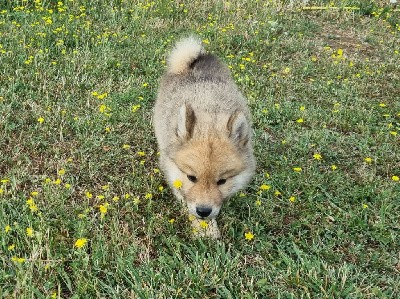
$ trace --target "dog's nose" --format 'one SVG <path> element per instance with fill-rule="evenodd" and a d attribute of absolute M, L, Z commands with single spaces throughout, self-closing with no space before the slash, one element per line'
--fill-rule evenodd
<path fill-rule="evenodd" d="M 212 208 L 208 207 L 196 207 L 196 213 L 201 217 L 206 217 L 210 215 L 212 211 Z"/>

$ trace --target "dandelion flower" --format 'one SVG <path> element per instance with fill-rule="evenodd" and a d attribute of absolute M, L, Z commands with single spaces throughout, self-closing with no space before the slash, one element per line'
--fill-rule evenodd
<path fill-rule="evenodd" d="M 333 171 L 337 169 L 337 166 L 333 164 L 332 166 L 331 164 L 331 168 Z"/>
<path fill-rule="evenodd" d="M 313 156 L 314 159 L 317 160 L 321 160 L 322 159 L 322 155 L 318 153 L 314 153 Z"/>
<path fill-rule="evenodd" d="M 91 192 L 87 191 L 86 190 L 85 194 L 88 199 L 91 199 L 93 196 Z"/>
<path fill-rule="evenodd" d="M 364 161 L 367 163 L 372 163 L 373 159 L 369 157 L 365 157 L 367 158 L 364 158 Z"/>
<path fill-rule="evenodd" d="M 44 122 L 44 118 L 42 117 L 40 117 L 36 120 L 41 124 Z"/>
<path fill-rule="evenodd" d="M 31 194 L 31 196 L 35 196 L 33 197 L 38 196 L 39 193 L 36 191 L 32 191 Z"/>
<path fill-rule="evenodd" d="M 145 195 L 145 199 L 152 199 L 152 197 L 153 197 L 151 193 L 148 193 Z"/>
<path fill-rule="evenodd" d="M 264 184 L 260 186 L 260 189 L 263 190 L 268 190 L 272 187 L 271 186 Z"/>
<path fill-rule="evenodd" d="M 104 218 L 105 214 L 108 212 L 108 208 L 109 204 L 107 203 L 104 204 L 99 206 L 99 210 L 101 215 L 101 218 Z"/>
<path fill-rule="evenodd" d="M 393 175 L 391 179 L 396 182 L 398 182 L 400 180 L 399 176 Z"/>
<path fill-rule="evenodd" d="M 202 220 L 201 219 L 200 224 L 201 228 L 205 229 L 208 228 L 209 225 L 206 221 Z"/>
<path fill-rule="evenodd" d="M 245 239 L 250 241 L 250 240 L 254 239 L 254 234 L 250 232 L 246 232 L 248 233 L 245 233 Z"/>
<path fill-rule="evenodd" d="M 33 237 L 34 230 L 30 227 L 27 227 L 26 230 L 26 235 L 29 237 Z"/>
<path fill-rule="evenodd" d="M 262 202 L 260 199 L 257 199 L 255 203 L 256 206 L 261 206 Z"/>
<path fill-rule="evenodd" d="M 170 219 L 167 221 L 172 224 L 176 221 L 175 220 L 174 218 Z"/>
<path fill-rule="evenodd" d="M 173 182 L 173 186 L 177 189 L 181 189 L 182 185 L 182 181 L 178 180 L 176 180 Z"/>
<path fill-rule="evenodd" d="M 71 188 L 71 184 L 67 183 L 63 186 L 67 189 L 70 189 Z"/>
<path fill-rule="evenodd" d="M 302 170 L 302 168 L 300 167 L 295 167 L 292 169 L 296 172 L 301 172 Z"/>
<path fill-rule="evenodd" d="M 77 239 L 74 245 L 74 247 L 79 248 L 80 248 L 84 247 L 88 240 L 85 238 L 79 238 L 81 239 Z"/>
<path fill-rule="evenodd" d="M 15 248 L 15 244 L 12 244 L 8 246 L 8 251 L 13 251 Z"/>
<path fill-rule="evenodd" d="M 130 145 L 126 144 L 125 143 L 122 147 L 124 148 L 122 149 L 130 149 Z"/>
<path fill-rule="evenodd" d="M 134 204 L 138 205 L 139 203 L 140 205 L 140 198 L 139 197 L 135 197 L 133 200 Z"/>
<path fill-rule="evenodd" d="M 59 175 L 61 176 L 65 174 L 65 169 L 60 169 L 58 172 Z"/>
<path fill-rule="evenodd" d="M 274 195 L 278 197 L 282 195 L 282 193 L 278 190 L 277 189 L 274 193 Z"/>
<path fill-rule="evenodd" d="M 119 197 L 117 196 L 115 196 L 111 199 L 115 202 L 118 202 L 119 201 Z"/>
<path fill-rule="evenodd" d="M 304 121 L 304 119 L 302 118 L 300 118 L 295 121 L 298 123 L 303 123 Z"/>
<path fill-rule="evenodd" d="M 367 204 L 363 203 L 362 206 L 363 209 L 367 209 L 369 206 Z"/>
<path fill-rule="evenodd" d="M 296 201 L 296 197 L 295 196 L 291 196 L 289 199 L 290 202 L 295 202 Z"/>
<path fill-rule="evenodd" d="M 163 192 L 164 188 L 163 186 L 159 186 L 158 190 L 161 192 Z"/>
<path fill-rule="evenodd" d="M 21 257 L 19 258 L 15 256 L 14 255 L 11 259 L 11 260 L 20 264 L 21 264 L 25 262 L 25 258 L 21 258 Z"/>
<path fill-rule="evenodd" d="M 5 230 L 4 228 L 5 232 L 6 233 L 7 233 L 11 231 L 11 227 L 12 226 L 9 225 L 5 226 Z"/>

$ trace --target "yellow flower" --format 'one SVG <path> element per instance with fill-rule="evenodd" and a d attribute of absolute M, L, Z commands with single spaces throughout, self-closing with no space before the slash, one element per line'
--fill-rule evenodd
<path fill-rule="evenodd" d="M 306 109 L 305 106 L 301 106 L 299 109 L 301 110 L 299 111 L 304 111 Z"/>
<path fill-rule="evenodd" d="M 136 153 L 140 156 L 145 156 L 146 155 L 144 151 L 140 151 Z"/>
<path fill-rule="evenodd" d="M 318 153 L 314 153 L 313 156 L 314 159 L 317 160 L 321 160 L 322 159 L 322 155 Z"/>
<path fill-rule="evenodd" d="M 139 197 L 135 197 L 133 200 L 133 201 L 136 205 L 140 204 L 140 198 Z"/>
<path fill-rule="evenodd" d="M 58 180 L 53 181 L 53 184 L 58 185 L 62 184 L 61 183 L 61 179 L 56 179 Z"/>
<path fill-rule="evenodd" d="M 182 181 L 178 180 L 176 180 L 173 182 L 173 186 L 177 189 L 181 189 L 182 185 Z"/>
<path fill-rule="evenodd" d="M 260 186 L 260 189 L 263 190 L 268 190 L 272 187 L 271 186 L 264 184 Z"/>
<path fill-rule="evenodd" d="M 27 227 L 26 230 L 26 235 L 29 237 L 33 237 L 34 230 L 30 227 Z"/>
<path fill-rule="evenodd" d="M 128 193 L 124 195 L 125 200 L 126 199 L 129 199 L 130 197 L 130 193 L 129 195 Z"/>
<path fill-rule="evenodd" d="M 58 172 L 59 175 L 61 176 L 65 174 L 65 169 L 60 169 Z"/>
<path fill-rule="evenodd" d="M 15 248 L 15 244 L 12 244 L 8 246 L 8 251 L 13 251 Z"/>
<path fill-rule="evenodd" d="M 163 186 L 159 186 L 158 190 L 161 192 L 163 192 L 164 188 Z"/>
<path fill-rule="evenodd" d="M 0 194 L 1 196 L 4 192 L 4 191 L 1 187 L 0 189 Z"/>
<path fill-rule="evenodd" d="M 380 103 L 379 106 L 382 107 L 386 107 L 386 104 L 384 103 Z"/>
<path fill-rule="evenodd" d="M 46 178 L 44 181 L 44 183 L 48 184 L 49 182 L 50 184 L 51 180 L 50 178 Z"/>
<path fill-rule="evenodd" d="M 373 159 L 369 157 L 367 157 L 363 160 L 367 163 L 372 163 Z"/>
<path fill-rule="evenodd" d="M 390 133 L 392 136 L 396 136 L 398 133 L 395 131 L 390 131 Z"/>
<path fill-rule="evenodd" d="M 152 199 L 152 194 L 151 193 L 147 193 L 145 196 L 145 199 Z"/>
<path fill-rule="evenodd" d="M 246 232 L 248 233 L 245 233 L 245 239 L 250 241 L 250 240 L 254 239 L 254 234 L 250 232 Z"/>
<path fill-rule="evenodd" d="M 399 177 L 400 176 L 393 175 L 391 179 L 394 181 L 398 182 L 400 180 Z"/>
<path fill-rule="evenodd" d="M 104 199 L 106 197 L 103 195 L 97 195 L 96 198 L 100 200 Z"/>
<path fill-rule="evenodd" d="M 257 207 L 258 206 L 261 206 L 262 202 L 260 199 L 257 199 L 255 203 Z"/>
<path fill-rule="evenodd" d="M 169 220 L 168 219 L 169 223 L 173 224 L 175 221 L 175 219 L 173 218 Z"/>
<path fill-rule="evenodd" d="M 41 124 L 44 122 L 44 118 L 42 117 L 40 117 L 36 120 Z"/>
<path fill-rule="evenodd" d="M 67 189 L 70 189 L 71 188 L 71 184 L 67 183 L 63 186 Z"/>
<path fill-rule="evenodd" d="M 303 118 L 300 118 L 295 121 L 298 123 L 303 123 L 304 122 Z"/>
<path fill-rule="evenodd" d="M 4 184 L 10 181 L 7 179 L 1 179 L 0 182 Z"/>
<path fill-rule="evenodd" d="M 333 164 L 332 166 L 331 164 L 331 168 L 333 171 L 337 169 L 337 166 Z"/>
<path fill-rule="evenodd" d="M 122 147 L 124 148 L 122 149 L 129 149 L 130 147 L 130 145 L 126 144 L 125 143 Z"/>
<path fill-rule="evenodd" d="M 367 209 L 369 206 L 367 204 L 363 203 L 362 206 L 363 209 Z"/>
<path fill-rule="evenodd" d="M 111 199 L 115 202 L 118 202 L 119 201 L 119 197 L 117 196 L 115 196 Z"/>
<path fill-rule="evenodd" d="M 193 221 L 197 218 L 193 215 L 189 215 L 188 219 L 190 220 L 188 221 Z"/>
<path fill-rule="evenodd" d="M 300 167 L 295 167 L 292 169 L 296 172 L 301 172 L 302 170 L 302 168 Z"/>
<path fill-rule="evenodd" d="M 4 229 L 6 234 L 7 233 L 10 231 L 11 231 L 11 227 L 12 226 L 8 225 L 4 227 L 6 228 Z"/>
<path fill-rule="evenodd" d="M 93 197 L 92 193 L 91 193 L 88 191 L 86 191 L 85 194 L 88 199 L 91 199 Z"/>
<path fill-rule="evenodd" d="M 201 220 L 200 223 L 201 228 L 205 229 L 209 227 L 207 226 L 209 226 L 207 222 L 203 220 Z"/>
<path fill-rule="evenodd" d="M 19 258 L 15 256 L 14 256 L 10 259 L 13 261 L 21 264 L 25 262 L 25 258 Z"/>
<path fill-rule="evenodd" d="M 105 205 L 100 205 L 99 208 L 99 210 L 101 214 L 101 218 L 104 218 L 105 214 L 107 213 L 109 204 L 107 203 L 103 204 Z"/>
<path fill-rule="evenodd" d="M 80 248 L 84 247 L 88 240 L 85 238 L 79 238 L 81 239 L 77 239 L 74 245 L 74 247 L 79 248 Z"/>
<path fill-rule="evenodd" d="M 31 196 L 38 196 L 39 193 L 36 191 L 32 191 L 31 194 Z"/>
<path fill-rule="evenodd" d="M 141 105 L 133 105 L 131 109 L 132 112 L 134 113 L 138 111 L 141 107 Z"/>
<path fill-rule="evenodd" d="M 294 202 L 296 201 L 296 197 L 295 196 L 291 196 L 289 199 L 289 201 Z"/>

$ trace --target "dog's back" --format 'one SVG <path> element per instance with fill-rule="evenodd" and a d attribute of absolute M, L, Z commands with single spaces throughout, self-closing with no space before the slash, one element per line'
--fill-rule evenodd
<path fill-rule="evenodd" d="M 197 127 L 203 134 L 208 125 L 213 126 L 213 131 L 225 130 L 217 125 L 225 123 L 232 114 L 236 111 L 241 111 L 250 124 L 250 114 L 247 106 L 247 102 L 232 80 L 229 69 L 215 56 L 211 54 L 205 53 L 201 41 L 194 37 L 189 37 L 178 42 L 170 54 L 167 60 L 167 69 L 161 80 L 158 97 L 155 108 L 154 121 L 156 133 L 160 148 L 164 148 L 169 146 L 175 137 L 175 133 L 169 129 L 176 127 L 177 114 L 181 106 L 188 103 L 196 113 L 197 117 Z"/>

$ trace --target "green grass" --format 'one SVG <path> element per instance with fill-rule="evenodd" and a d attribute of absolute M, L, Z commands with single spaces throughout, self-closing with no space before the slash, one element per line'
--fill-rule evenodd
<path fill-rule="evenodd" d="M 213 5 L 206 1 L 69 1 L 26 1 L 0 2 L 0 298 L 398 298 L 400 294 L 400 201 L 400 142 L 400 13 L 387 6 L 387 1 L 336 1 L 336 6 L 355 6 L 361 9 L 303 10 L 287 2 L 261 1 L 221 1 Z M 157 169 L 157 153 L 151 118 L 159 78 L 165 67 L 165 56 L 177 39 L 192 32 L 202 37 L 208 50 L 216 54 L 231 67 L 234 78 L 247 98 L 253 115 L 255 152 L 258 164 L 257 174 L 248 188 L 230 200 L 223 208 L 219 221 L 223 237 L 220 241 L 192 239 L 188 221 Z M 88 240 L 81 249 L 73 246 L 80 237 Z M 332 1 L 311 1 L 310 5 L 325 5 Z M 248 232 L 254 233 L 254 240 L 245 240 Z M 269 190 L 260 191 L 262 184 L 270 186 Z M 27 228 L 34 229 L 29 237 Z"/>

